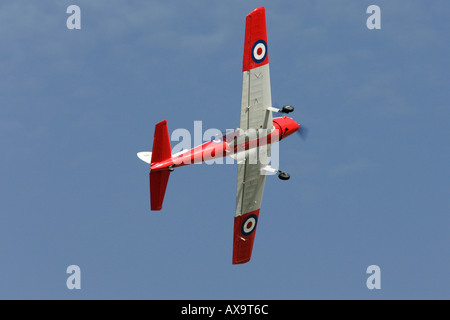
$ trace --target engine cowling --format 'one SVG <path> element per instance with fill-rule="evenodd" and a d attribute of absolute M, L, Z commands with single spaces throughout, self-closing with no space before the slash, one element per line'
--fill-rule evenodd
<path fill-rule="evenodd" d="M 299 125 L 296 121 L 291 118 L 284 116 L 285 117 L 278 118 L 274 118 L 273 121 L 275 128 L 279 130 L 279 140 L 283 139 L 290 135 L 299 129 Z"/>

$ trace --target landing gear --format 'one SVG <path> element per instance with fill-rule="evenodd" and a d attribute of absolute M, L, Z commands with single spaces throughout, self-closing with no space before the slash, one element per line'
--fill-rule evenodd
<path fill-rule="evenodd" d="M 285 105 L 281 110 L 282 113 L 289 113 L 294 111 L 294 107 L 289 105 Z"/>
<path fill-rule="evenodd" d="M 290 175 L 288 173 L 281 171 L 279 171 L 278 178 L 282 180 L 288 180 L 290 179 Z"/>
<path fill-rule="evenodd" d="M 174 165 L 170 165 L 168 168 L 168 169 L 170 172 L 174 171 L 175 163 Z"/>
<path fill-rule="evenodd" d="M 294 111 L 294 107 L 290 105 L 286 105 L 281 108 L 283 109 L 280 109 L 272 107 L 268 107 L 267 110 L 270 111 L 280 113 L 286 113 L 286 114 Z"/>

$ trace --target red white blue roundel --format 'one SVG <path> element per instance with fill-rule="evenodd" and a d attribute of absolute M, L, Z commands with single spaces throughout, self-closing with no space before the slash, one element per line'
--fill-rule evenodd
<path fill-rule="evenodd" d="M 245 219 L 241 226 L 241 232 L 244 236 L 248 236 L 249 235 L 255 230 L 257 223 L 257 217 L 255 214 L 251 214 Z"/>
<path fill-rule="evenodd" d="M 252 58 L 255 63 L 260 63 L 264 61 L 267 54 L 267 43 L 263 40 L 259 40 L 254 43 L 251 53 L 252 57 Z"/>

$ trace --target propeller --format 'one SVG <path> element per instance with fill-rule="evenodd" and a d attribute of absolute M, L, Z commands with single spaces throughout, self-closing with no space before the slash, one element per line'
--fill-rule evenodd
<path fill-rule="evenodd" d="M 303 140 L 305 141 L 308 135 L 308 128 L 305 127 L 301 125 L 297 131 L 296 131 Z"/>

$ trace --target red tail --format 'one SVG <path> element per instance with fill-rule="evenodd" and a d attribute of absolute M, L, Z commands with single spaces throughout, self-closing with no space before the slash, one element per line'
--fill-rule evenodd
<path fill-rule="evenodd" d="M 171 158 L 171 148 L 169 135 L 167 125 L 167 121 L 165 119 L 156 125 L 155 130 L 152 154 L 151 164 L 163 161 Z M 160 171 L 151 171 L 149 175 L 150 183 L 150 188 L 151 210 L 161 210 L 168 181 L 170 173 L 169 169 Z"/>
<path fill-rule="evenodd" d="M 168 121 L 164 120 L 156 124 L 155 129 L 153 145 L 151 164 L 152 163 L 160 162 L 171 158 L 171 151 L 170 140 L 167 126 L 167 122 Z"/>
<path fill-rule="evenodd" d="M 170 171 L 160 171 L 150 172 L 149 177 L 150 175 L 150 190 L 151 206 L 151 210 L 156 211 L 161 210 L 168 181 L 170 173 Z"/>

